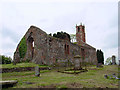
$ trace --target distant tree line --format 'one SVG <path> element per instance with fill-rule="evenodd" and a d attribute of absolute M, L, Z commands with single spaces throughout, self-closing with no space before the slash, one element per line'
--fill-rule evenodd
<path fill-rule="evenodd" d="M 97 50 L 97 59 L 98 63 L 100 63 L 104 64 L 104 55 L 102 51 L 101 50 Z"/>
<path fill-rule="evenodd" d="M 68 33 L 64 32 L 60 31 L 62 32 L 57 32 L 57 34 L 55 33 L 54 32 L 53 37 L 60 38 L 60 39 L 64 39 L 68 37 L 69 41 L 70 39 L 71 41 L 70 36 Z M 51 32 L 49 35 L 52 36 Z"/>
<path fill-rule="evenodd" d="M 10 64 L 12 62 L 12 58 L 11 57 L 3 56 L 5 55 L 0 55 L 0 64 Z"/>

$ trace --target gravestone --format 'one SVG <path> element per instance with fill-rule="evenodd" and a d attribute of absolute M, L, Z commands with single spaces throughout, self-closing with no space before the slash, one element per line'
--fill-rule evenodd
<path fill-rule="evenodd" d="M 119 67 L 120 65 L 120 59 L 119 61 Z"/>
<path fill-rule="evenodd" d="M 19 82 L 16 80 L 9 80 L 5 81 L 0 81 L 0 87 L 5 88 L 11 87 L 17 84 Z"/>
<path fill-rule="evenodd" d="M 16 65 L 16 63 L 17 62 L 13 61 L 13 65 Z"/>
<path fill-rule="evenodd" d="M 40 71 L 39 66 L 36 66 L 35 69 L 35 76 L 39 77 L 40 75 Z"/>
<path fill-rule="evenodd" d="M 104 78 L 108 79 L 108 75 L 104 75 Z"/>
<path fill-rule="evenodd" d="M 112 65 L 116 65 L 116 58 L 113 54 L 112 59 Z"/>
<path fill-rule="evenodd" d="M 74 56 L 74 68 L 75 70 L 80 69 L 81 69 L 81 64 L 80 66 L 81 61 L 80 63 L 81 57 L 79 55 L 75 55 L 77 56 Z"/>

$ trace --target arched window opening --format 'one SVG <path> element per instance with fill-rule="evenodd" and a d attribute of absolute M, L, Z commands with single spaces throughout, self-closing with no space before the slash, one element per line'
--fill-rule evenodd
<path fill-rule="evenodd" d="M 33 59 L 34 51 L 34 39 L 32 42 L 32 57 Z"/>
<path fill-rule="evenodd" d="M 28 40 L 28 48 L 31 54 L 30 53 L 31 60 L 33 58 L 34 54 L 34 45 L 35 47 L 33 36 L 32 38 L 32 33 L 30 33 L 30 35 L 27 40 Z"/>

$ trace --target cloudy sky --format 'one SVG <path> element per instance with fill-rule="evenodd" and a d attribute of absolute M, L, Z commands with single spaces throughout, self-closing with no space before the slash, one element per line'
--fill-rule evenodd
<path fill-rule="evenodd" d="M 33 25 L 38 27 L 48 33 L 54 33 L 58 31 L 64 31 L 70 34 L 75 34 L 76 32 L 75 27 L 77 23 L 78 25 L 82 22 L 85 26 L 86 30 L 85 29 L 86 35 L 86 39 L 87 43 L 91 45 L 97 49 L 101 49 L 104 53 L 105 59 L 110 56 L 115 55 L 118 57 L 118 1 L 116 0 L 105 0 L 107 1 L 100 0 L 96 1 L 92 0 L 57 0 L 59 1 L 53 0 L 42 0 L 44 1 L 38 0 L 19 0 L 21 1 L 15 0 L 1 0 L 0 7 L 0 43 L 1 41 L 0 48 L 0 54 L 4 54 L 4 55 L 13 57 L 13 54 L 19 42 L 30 26 Z"/>

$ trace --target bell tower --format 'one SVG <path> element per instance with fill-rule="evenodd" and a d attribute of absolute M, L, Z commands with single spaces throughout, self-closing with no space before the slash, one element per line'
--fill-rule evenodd
<path fill-rule="evenodd" d="M 85 33 L 85 27 L 86 26 L 82 25 L 82 22 L 81 24 L 77 26 L 76 24 L 76 38 L 77 44 L 83 44 L 81 43 L 86 42 Z"/>

